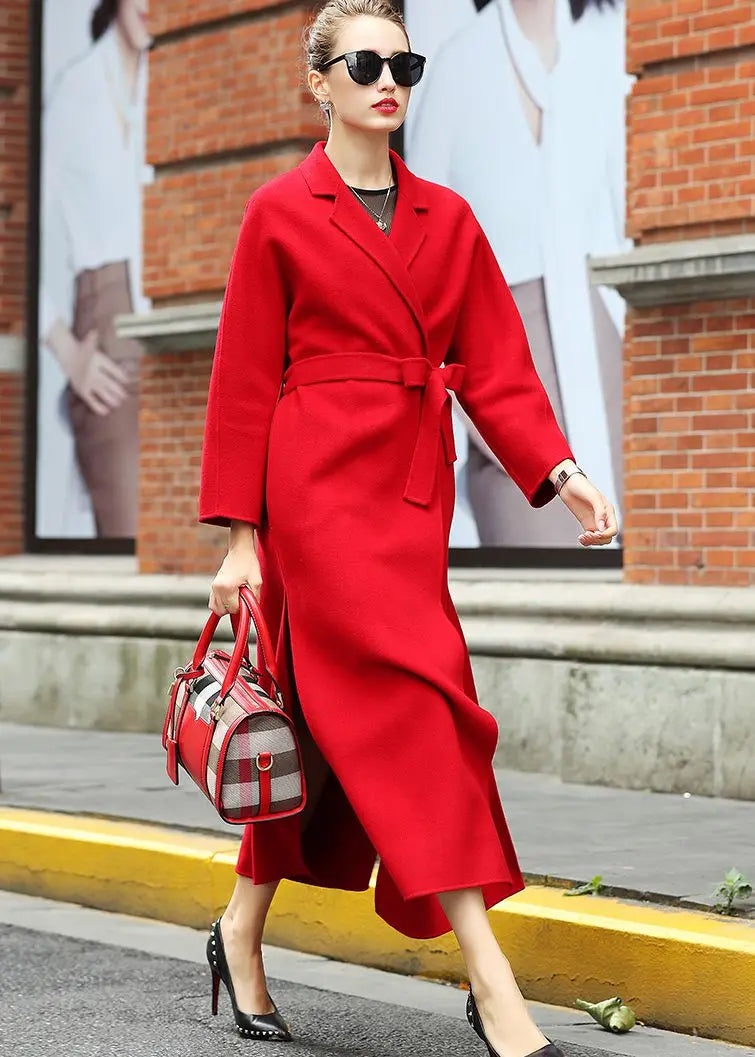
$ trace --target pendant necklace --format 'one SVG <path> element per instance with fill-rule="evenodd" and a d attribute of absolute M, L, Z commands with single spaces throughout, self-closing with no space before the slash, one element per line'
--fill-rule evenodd
<path fill-rule="evenodd" d="M 386 231 L 387 227 L 387 223 L 383 218 L 383 214 L 387 205 L 390 192 L 396 184 L 392 184 L 387 189 L 385 199 L 383 205 L 379 214 L 374 211 L 371 207 L 351 185 L 347 185 L 375 218 L 378 226 L 381 230 Z"/>

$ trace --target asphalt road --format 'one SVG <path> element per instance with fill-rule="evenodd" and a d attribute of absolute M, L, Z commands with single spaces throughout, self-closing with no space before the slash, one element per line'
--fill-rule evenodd
<path fill-rule="evenodd" d="M 0 1057 L 191 1057 L 260 1053 L 270 1057 L 465 1057 L 485 1056 L 485 1048 L 462 1019 L 269 978 L 270 989 L 297 1037 L 289 1043 L 243 1040 L 235 1034 L 229 1000 L 222 989 L 219 1016 L 213 1019 L 210 1009 L 210 977 L 208 967 L 118 947 L 0 924 L 0 965 L 2 993 L 0 1004 Z M 604 1050 L 567 1047 L 568 1057 L 604 1057 Z"/>
<path fill-rule="evenodd" d="M 222 987 L 219 1017 L 211 1017 L 210 976 L 204 953 L 206 931 L 0 891 L 0 1057 L 209 1057 L 253 1053 L 273 1057 L 488 1057 L 485 1047 L 469 1027 L 464 1016 L 465 990 L 450 984 L 342 962 L 318 955 L 262 943 L 270 990 L 295 1033 L 288 1044 L 239 1038 L 234 1028 L 230 1002 Z M 528 1002 L 531 1012 L 545 1033 L 559 1043 L 567 1057 L 755 1057 L 755 1050 L 641 1025 L 627 1034 L 615 1036 L 596 1025 L 587 1014 L 570 1007 Z"/>

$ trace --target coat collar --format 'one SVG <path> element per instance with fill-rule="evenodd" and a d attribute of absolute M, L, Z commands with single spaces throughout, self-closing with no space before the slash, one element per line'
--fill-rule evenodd
<path fill-rule="evenodd" d="M 414 175 L 397 152 L 388 148 L 397 178 L 398 193 L 389 235 L 383 233 L 354 196 L 324 150 L 325 140 L 318 140 L 299 166 L 312 195 L 335 198 L 328 219 L 357 244 L 386 274 L 413 313 L 422 337 L 423 350 L 427 355 L 427 334 L 424 310 L 409 269 L 426 237 L 425 222 L 421 215 L 428 209 L 427 195 L 422 181 Z"/>

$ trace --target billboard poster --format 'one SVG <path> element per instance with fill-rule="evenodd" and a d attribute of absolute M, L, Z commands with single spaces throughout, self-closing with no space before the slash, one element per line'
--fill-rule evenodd
<path fill-rule="evenodd" d="M 625 10 L 620 0 L 404 0 L 404 16 L 413 48 L 428 56 L 425 77 L 415 89 L 404 129 L 404 158 L 416 174 L 451 187 L 468 201 L 488 237 L 523 318 L 535 364 L 578 462 L 614 505 L 621 525 L 622 463 L 622 351 L 625 305 L 617 291 L 590 283 L 587 257 L 623 252 L 632 244 L 625 236 L 625 98 L 633 79 L 624 72 Z M 579 523 L 558 499 L 533 510 L 453 397 L 457 498 L 450 541 L 453 547 L 578 548 Z M 620 547 L 620 533 L 606 549 Z"/>
<path fill-rule="evenodd" d="M 151 178 L 144 151 L 147 50 L 151 43 L 146 24 L 148 0 L 45 0 L 42 11 L 37 347 L 35 533 L 38 539 L 130 539 L 136 535 L 138 454 L 139 343 L 116 337 L 112 320 L 120 313 L 145 310 L 151 306 L 142 293 L 142 187 Z"/>

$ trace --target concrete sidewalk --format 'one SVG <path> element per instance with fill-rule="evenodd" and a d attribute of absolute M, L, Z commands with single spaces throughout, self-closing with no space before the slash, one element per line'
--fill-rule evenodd
<path fill-rule="evenodd" d="M 496 772 L 504 809 L 527 881 L 583 883 L 600 873 L 608 894 L 688 907 L 711 907 L 710 891 L 733 865 L 755 882 L 755 802 L 564 783 L 557 776 L 500 770 Z M 169 783 L 159 735 L 57 729 L 0 723 L 0 805 L 145 821 L 239 838 L 239 828 L 224 824 L 185 774 L 178 788 Z M 755 918 L 755 896 L 744 905 Z"/>
<path fill-rule="evenodd" d="M 490 910 L 492 928 L 511 962 L 526 998 L 569 1006 L 578 993 L 594 1002 L 620 993 L 645 1025 L 755 1046 L 755 901 L 751 900 L 732 917 L 710 913 L 711 889 L 733 865 L 751 879 L 755 874 L 755 803 L 564 784 L 552 776 L 498 771 L 502 799 L 528 887 Z M 223 907 L 232 888 L 240 828 L 223 824 L 186 775 L 177 790 L 167 779 L 159 736 L 0 725 L 0 888 L 202 928 Z M 347 892 L 284 881 L 276 895 L 265 930 L 268 943 L 381 969 L 455 982 L 465 981 L 464 967 L 452 933 L 432 940 L 413 940 L 396 933 L 374 914 L 374 878 L 364 892 Z M 600 896 L 567 897 L 565 890 L 600 873 L 604 881 Z"/>

